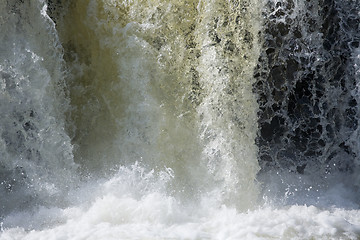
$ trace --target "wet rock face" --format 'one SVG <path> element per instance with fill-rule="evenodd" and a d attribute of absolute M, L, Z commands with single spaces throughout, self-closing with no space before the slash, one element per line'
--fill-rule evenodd
<path fill-rule="evenodd" d="M 263 48 L 255 74 L 257 81 L 254 85 L 254 92 L 258 95 L 259 113 L 259 130 L 257 140 L 259 148 L 259 160 L 263 172 L 275 167 L 301 173 L 307 172 L 309 164 L 317 166 L 317 169 L 325 173 L 336 170 L 347 171 L 353 168 L 354 160 L 358 155 L 357 151 L 350 141 L 352 134 L 358 129 L 358 98 L 356 94 L 356 58 L 354 53 L 359 46 L 360 35 L 359 26 L 360 21 L 359 12 L 360 1 L 353 1 L 345 3 L 335 0 L 301 1 L 281 0 L 279 1 L 269 1 L 263 14 L 266 18 L 262 35 L 264 40 Z"/>

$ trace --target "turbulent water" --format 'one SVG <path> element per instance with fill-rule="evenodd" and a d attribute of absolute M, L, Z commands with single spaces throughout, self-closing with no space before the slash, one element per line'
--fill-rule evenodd
<path fill-rule="evenodd" d="M 0 7 L 0 239 L 253 239 L 360 239 L 360 113 L 358 105 L 360 98 L 360 2 L 356 0 L 188 0 L 184 1 L 172 0 L 2 0 Z"/>

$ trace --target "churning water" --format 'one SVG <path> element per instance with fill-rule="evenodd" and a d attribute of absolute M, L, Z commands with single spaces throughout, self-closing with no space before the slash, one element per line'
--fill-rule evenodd
<path fill-rule="evenodd" d="M 277 239 L 360 239 L 360 110 L 360 2 L 356 0 L 127 0 L 2 0 L 0 7 L 0 239 Z"/>

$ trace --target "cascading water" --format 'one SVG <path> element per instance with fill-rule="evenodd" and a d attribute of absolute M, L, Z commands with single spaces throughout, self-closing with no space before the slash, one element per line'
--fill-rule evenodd
<path fill-rule="evenodd" d="M 277 1 L 268 3 L 265 13 L 269 18 L 265 21 L 263 33 L 264 37 L 263 49 L 255 75 L 257 82 L 254 86 L 254 90 L 259 96 L 260 113 L 259 118 L 259 133 L 257 142 L 260 147 L 259 155 L 261 170 L 258 178 L 273 179 L 278 189 L 281 185 L 290 190 L 291 196 L 288 200 L 303 204 L 303 195 L 314 194 L 314 188 L 318 191 L 328 186 L 347 182 L 348 187 L 358 184 L 359 149 L 357 145 L 359 135 L 358 130 L 359 115 L 358 110 L 358 68 L 357 64 L 360 33 L 359 22 L 359 9 L 357 1 L 350 1 L 346 4 L 338 1 Z M 294 174 L 290 174 L 294 182 L 283 181 L 288 172 L 297 172 L 301 174 L 294 178 Z M 320 199 L 317 204 L 330 204 L 327 199 Z M 355 199 L 359 196 L 351 196 Z"/>
<path fill-rule="evenodd" d="M 64 80 L 64 74 L 61 45 L 57 37 L 54 23 L 47 15 L 45 5 L 34 1 L 22 4 L 11 1 L 6 2 L 2 1 L 0 5 L 1 13 L 1 61 L 0 65 L 1 83 L 1 101 L 0 106 L 2 114 L 0 127 L 1 169 L 1 202 L 0 215 L 2 216 L 15 208 L 21 209 L 26 208 L 34 201 L 43 202 L 57 202 L 77 177 L 74 173 L 76 166 L 73 161 L 72 147 L 70 139 L 64 130 L 65 124 L 63 116 L 68 107 L 68 101 L 63 90 Z"/>
<path fill-rule="evenodd" d="M 0 2 L 0 101 L 0 239 L 358 239 L 360 235 L 359 186 L 359 126 L 360 1 L 307 1 L 279 0 L 257 1 L 189 0 L 185 1 L 137 0 L 37 0 L 31 1 L 8 0 Z"/>

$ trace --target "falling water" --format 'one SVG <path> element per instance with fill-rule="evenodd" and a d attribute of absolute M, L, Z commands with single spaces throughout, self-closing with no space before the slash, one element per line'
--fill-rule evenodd
<path fill-rule="evenodd" d="M 359 184 L 359 146 L 360 4 L 357 0 L 340 1 L 270 0 L 210 0 L 165 1 L 155 0 L 37 0 L 31 1 L 7 0 L 0 2 L 0 101 L 0 239 L 275 239 L 356 239 L 360 237 Z"/>

